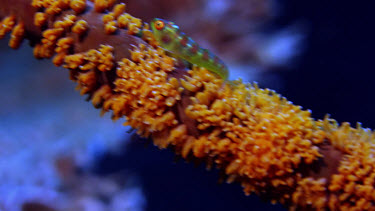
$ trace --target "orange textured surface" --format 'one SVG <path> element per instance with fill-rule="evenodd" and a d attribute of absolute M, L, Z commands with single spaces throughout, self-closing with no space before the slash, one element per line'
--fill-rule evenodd
<path fill-rule="evenodd" d="M 158 47 L 147 24 L 125 12 L 125 4 L 115 5 L 115 1 L 96 0 L 92 2 L 73 0 L 33 0 L 32 5 L 35 10 L 28 11 L 29 20 L 14 12 L 11 4 L 6 4 L 0 11 L 1 22 L 0 29 L 0 39 L 12 31 L 11 46 L 17 48 L 28 32 L 35 43 L 34 54 L 36 58 L 53 58 L 53 62 L 70 70 L 72 80 L 76 81 L 81 94 L 88 94 L 95 107 L 102 108 L 103 112 L 112 111 L 114 119 L 126 118 L 126 124 L 136 129 L 141 135 L 153 138 L 154 144 L 161 148 L 170 147 L 178 154 L 187 159 L 196 159 L 206 162 L 208 167 L 215 166 L 224 171 L 228 182 L 240 182 L 246 194 L 254 192 L 266 197 L 271 200 L 283 203 L 291 209 L 374 210 L 375 196 L 374 184 L 375 176 L 373 133 L 369 130 L 360 127 L 352 128 L 345 123 L 340 126 L 333 120 L 327 119 L 317 121 L 312 118 L 309 111 L 303 110 L 273 91 L 239 81 L 227 84 L 205 69 L 196 67 L 187 72 L 176 67 L 175 59 L 165 54 L 164 50 Z M 309 169 L 314 167 L 319 170 L 313 173 Z M 127 46 L 119 48 L 118 42 Z"/>

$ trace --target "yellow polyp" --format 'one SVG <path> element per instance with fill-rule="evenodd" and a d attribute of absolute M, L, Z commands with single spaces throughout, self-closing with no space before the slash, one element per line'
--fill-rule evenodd
<path fill-rule="evenodd" d="M 205 156 L 210 150 L 209 142 L 206 141 L 206 137 L 202 136 L 200 138 L 196 139 L 192 148 L 192 151 L 195 157 L 200 158 L 205 157 Z"/>
<path fill-rule="evenodd" d="M 70 49 L 74 42 L 74 39 L 70 37 L 64 37 L 66 38 L 62 38 L 58 40 L 56 45 L 57 47 L 55 48 L 55 52 L 58 53 L 68 53 L 69 49 Z"/>
<path fill-rule="evenodd" d="M 99 89 L 95 91 L 92 97 L 92 104 L 96 107 L 112 96 L 112 91 L 110 86 L 108 85 L 104 85 L 99 88 Z"/>
<path fill-rule="evenodd" d="M 270 178 L 294 174 L 293 168 L 300 166 L 303 157 L 305 163 L 310 163 L 317 159 L 320 155 L 317 147 L 312 145 L 323 142 L 324 136 L 320 133 L 311 132 L 317 129 L 309 114 L 286 102 L 280 105 L 280 97 L 270 90 L 264 90 L 250 86 L 222 87 L 222 82 L 218 80 L 208 71 L 202 68 L 198 68 L 188 73 L 192 74 L 179 82 L 186 89 L 195 93 L 195 98 L 192 98 L 192 105 L 188 106 L 185 111 L 187 116 L 199 122 L 197 128 L 203 131 L 210 127 L 218 128 L 208 135 L 208 139 L 199 139 L 188 148 L 193 148 L 194 156 L 203 156 L 203 152 L 207 155 L 220 153 L 222 157 L 213 162 L 218 163 L 229 163 L 226 169 L 226 173 L 232 175 L 244 175 L 248 177 L 261 179 L 266 177 Z M 305 132 L 295 132 L 302 136 L 288 137 L 288 130 L 307 128 Z M 244 192 L 248 192 L 258 185 L 246 183 Z M 283 126 L 288 122 L 295 124 L 301 124 L 301 127 Z M 227 153 L 236 155 L 232 161 L 226 159 Z M 223 137 L 227 137 L 217 142 L 215 137 Z M 274 109 L 273 102 L 280 109 Z M 285 184 L 293 186 L 294 182 Z M 198 85 L 197 81 L 205 86 Z M 291 140 L 291 145 L 286 141 Z M 242 150 L 238 154 L 236 150 Z M 221 93 L 216 91 L 222 89 Z M 290 196 L 286 194 L 285 199 Z M 284 114 L 280 110 L 287 113 Z"/>
<path fill-rule="evenodd" d="M 4 38 L 5 35 L 12 30 L 16 23 L 15 16 L 9 16 L 5 18 L 0 22 L 0 39 Z"/>
<path fill-rule="evenodd" d="M 83 73 L 79 73 L 77 77 L 77 81 L 78 85 L 77 84 L 77 89 L 80 90 L 80 94 L 83 95 L 93 90 L 97 82 L 96 80 L 97 80 L 95 72 L 91 70 L 92 71 L 90 71 Z"/>
<path fill-rule="evenodd" d="M 64 62 L 66 54 L 67 53 L 63 52 L 61 53 L 57 53 L 59 54 L 55 55 L 52 61 L 54 65 L 55 64 L 57 66 L 61 66 Z"/>
<path fill-rule="evenodd" d="M 86 7 L 86 0 L 71 0 L 69 5 L 71 9 L 72 9 L 78 14 L 79 14 L 85 11 Z"/>
<path fill-rule="evenodd" d="M 81 70 L 85 71 L 97 68 L 100 71 L 111 71 L 114 66 L 114 62 L 113 47 L 106 45 L 101 45 L 99 49 L 99 50 L 92 49 L 82 54 L 81 52 L 80 54 L 70 55 L 66 57 L 64 67 L 71 68 L 69 69 L 74 69 L 78 68 Z"/>
<path fill-rule="evenodd" d="M 317 210 L 321 210 L 325 208 L 327 201 L 325 185 L 327 182 L 324 178 L 316 180 L 311 178 L 305 178 L 299 182 L 296 191 L 292 194 L 292 198 L 293 204 L 291 208 L 294 209 L 298 208 L 299 206 L 304 207 L 307 205 L 309 205 L 313 208 Z"/>
<path fill-rule="evenodd" d="M 40 27 L 44 26 L 47 22 L 47 15 L 45 13 L 41 12 L 37 12 L 36 14 L 35 12 L 34 19 L 34 25 L 38 27 Z"/>
<path fill-rule="evenodd" d="M 126 13 L 125 13 L 121 15 L 120 15 L 117 20 L 118 22 L 119 27 L 122 28 L 126 28 L 132 17 L 130 14 Z"/>
<path fill-rule="evenodd" d="M 42 8 L 43 6 L 43 1 L 45 0 L 32 0 L 32 1 L 31 5 L 36 8 Z"/>
<path fill-rule="evenodd" d="M 115 21 L 109 21 L 109 22 L 105 24 L 105 33 L 108 34 L 113 34 L 115 33 L 117 29 L 116 24 L 117 26 L 117 22 Z"/>
<path fill-rule="evenodd" d="M 59 21 L 55 21 L 53 27 L 54 28 L 56 29 L 61 28 L 65 30 L 66 31 L 70 29 L 74 24 L 77 18 L 75 15 L 67 15 L 62 19 L 64 20 Z"/>
<path fill-rule="evenodd" d="M 24 24 L 22 21 L 21 23 L 17 24 L 13 29 L 9 43 L 9 46 L 14 49 L 15 49 L 19 48 L 24 38 L 25 33 L 25 29 Z"/>
<path fill-rule="evenodd" d="M 40 59 L 41 58 L 51 58 L 53 56 L 54 50 L 54 43 L 52 43 L 48 42 L 50 43 L 45 43 L 41 45 L 37 44 L 34 48 L 34 53 L 35 57 Z"/>
<path fill-rule="evenodd" d="M 194 139 L 195 141 L 194 137 L 190 136 L 185 140 L 187 141 L 183 144 L 181 152 L 181 156 L 185 158 L 187 158 L 187 157 L 191 151 L 192 149 L 193 143 L 194 145 Z"/>
<path fill-rule="evenodd" d="M 167 141 L 173 145 L 176 145 L 176 142 L 178 142 L 178 140 L 182 140 L 186 138 L 185 136 L 187 135 L 187 128 L 185 124 L 182 124 L 170 130 L 170 134 L 167 140 Z"/>
<path fill-rule="evenodd" d="M 119 29 L 120 28 L 127 28 L 128 30 L 128 34 L 134 35 L 139 34 L 139 33 L 142 29 L 141 30 L 142 24 L 142 20 L 134 17 L 127 13 L 123 13 L 120 15 L 121 14 L 114 15 L 117 19 Z M 153 40 L 148 36 L 152 36 L 150 34 L 146 32 L 146 34 L 145 41 L 146 39 Z"/>
<path fill-rule="evenodd" d="M 198 92 L 195 97 L 196 97 L 196 98 L 200 104 L 207 105 L 210 103 L 210 96 L 203 92 Z"/>
<path fill-rule="evenodd" d="M 136 25 L 138 24 L 133 23 L 129 23 L 128 26 L 128 34 L 133 35 L 139 34 L 138 33 L 142 30 Z"/>
<path fill-rule="evenodd" d="M 184 79 L 180 79 L 181 85 L 187 90 L 192 91 L 190 92 L 195 92 L 199 90 L 200 87 L 198 87 L 193 84 L 189 83 L 185 80 Z"/>
<path fill-rule="evenodd" d="M 166 105 L 170 107 L 172 106 L 176 103 L 176 99 L 172 97 L 168 97 L 166 100 Z"/>
<path fill-rule="evenodd" d="M 56 41 L 62 34 L 64 30 L 63 28 L 52 28 L 54 29 L 49 29 L 45 30 L 42 34 L 45 39 L 52 41 Z"/>
<path fill-rule="evenodd" d="M 105 22 L 105 24 L 111 21 L 114 21 L 115 19 L 114 13 L 110 12 L 110 13 L 103 15 L 102 20 L 104 24 Z"/>
<path fill-rule="evenodd" d="M 34 54 L 36 58 L 48 58 L 52 57 L 55 51 L 56 44 L 57 40 L 58 39 L 62 36 L 64 32 L 64 28 L 51 28 L 51 29 L 44 30 L 42 34 L 43 38 L 41 41 L 41 44 L 37 44 L 37 45 L 34 50 Z"/>
<path fill-rule="evenodd" d="M 51 4 L 56 0 L 42 0 L 41 3 L 42 1 L 42 6 L 41 7 L 47 8 L 51 6 Z"/>
<path fill-rule="evenodd" d="M 34 57 L 38 59 L 42 58 L 41 53 L 42 53 L 41 50 L 41 45 L 40 44 L 36 44 L 34 47 L 33 52 Z"/>
<path fill-rule="evenodd" d="M 116 2 L 116 0 L 95 0 L 94 3 L 94 7 L 96 12 L 104 12 L 106 10 L 110 9 Z"/>
<path fill-rule="evenodd" d="M 64 28 L 65 26 L 64 22 L 62 21 L 55 21 L 53 27 L 54 28 Z"/>
<path fill-rule="evenodd" d="M 85 55 L 81 53 L 78 54 L 70 55 L 69 55 L 64 58 L 64 67 L 70 69 L 75 69 L 82 65 L 85 61 Z"/>
<path fill-rule="evenodd" d="M 72 32 L 73 32 L 81 36 L 88 30 L 88 25 L 86 21 L 84 20 L 78 20 L 74 25 L 72 28 Z"/>
<path fill-rule="evenodd" d="M 122 14 L 125 12 L 126 8 L 126 4 L 122 3 L 115 5 L 114 9 L 113 10 L 113 14 L 115 18 L 117 18 Z"/>
<path fill-rule="evenodd" d="M 227 166 L 225 170 L 228 175 L 233 173 L 237 170 L 238 170 L 241 164 L 241 161 L 239 160 L 235 160 L 233 161 Z"/>
<path fill-rule="evenodd" d="M 54 5 L 53 7 L 50 7 L 45 10 L 45 13 L 49 15 L 56 15 L 62 12 L 61 8 L 58 7 Z"/>
<path fill-rule="evenodd" d="M 155 47 L 159 46 L 159 45 L 154 36 L 152 32 L 148 29 L 149 27 L 147 23 L 145 23 L 143 28 L 142 31 L 142 39 L 144 40 L 152 46 Z"/>
<path fill-rule="evenodd" d="M 324 128 L 328 132 L 327 136 L 334 146 L 341 150 L 342 150 L 348 153 L 341 162 L 337 174 L 333 175 L 329 187 L 331 194 L 329 205 L 331 209 L 339 210 L 340 209 L 367 210 L 368 202 L 375 199 L 374 191 L 375 167 L 374 165 L 375 159 L 371 157 L 371 152 L 375 151 L 375 147 L 371 142 L 368 137 L 373 135 L 370 134 L 360 126 L 357 125 L 357 128 L 351 128 L 348 123 L 344 123 L 340 126 L 334 121 L 325 118 L 323 121 Z M 354 204 L 346 204 L 344 203 L 349 200 L 358 202 Z"/>
<path fill-rule="evenodd" d="M 119 115 L 125 115 L 129 116 L 126 124 L 138 129 L 138 133 L 145 136 L 164 130 L 177 124 L 178 123 L 173 112 L 168 111 L 169 107 L 173 106 L 180 97 L 178 89 L 179 85 L 177 79 L 174 78 L 168 79 L 164 71 L 169 71 L 159 67 L 159 71 L 155 71 L 158 63 L 149 63 L 150 58 L 160 58 L 160 56 L 156 56 L 157 51 L 150 51 L 143 44 L 131 51 L 131 60 L 125 59 L 118 63 L 119 67 L 117 68 L 116 72 L 119 77 L 115 82 L 115 90 L 118 94 L 113 96 L 104 103 L 104 110 L 113 109 L 114 118 L 119 118 Z M 158 135 L 155 138 L 160 141 L 156 141 L 160 147 L 169 143 Z M 144 57 L 145 52 L 155 54 L 153 57 Z M 128 100 L 119 100 L 124 98 Z"/>
<path fill-rule="evenodd" d="M 118 31 L 125 29 L 128 33 L 144 40 L 148 44 L 132 47 L 129 58 L 121 58 L 121 62 L 115 62 L 115 47 L 102 45 L 98 48 L 74 54 L 74 46 L 80 47 L 79 43 L 89 28 L 84 15 L 78 15 L 86 10 L 86 0 L 33 0 L 32 5 L 36 12 L 34 16 L 34 25 L 43 29 L 48 25 L 53 27 L 42 32 L 42 40 L 34 46 L 34 55 L 38 58 L 53 57 L 53 64 L 70 69 L 71 79 L 76 81 L 81 94 L 89 94 L 94 106 L 102 108 L 102 113 L 112 110 L 112 119 L 126 118 L 126 124 L 136 129 L 140 135 L 154 138 L 154 143 L 163 149 L 171 145 L 174 150 L 184 158 L 194 157 L 207 162 L 208 168 L 215 164 L 226 173 L 228 182 L 240 182 L 246 194 L 254 192 L 262 194 L 272 189 L 271 200 L 292 205 L 291 209 L 342 210 L 365 210 L 371 208 L 375 199 L 375 158 L 374 133 L 359 124 L 352 128 L 349 123 L 340 124 L 327 117 L 317 122 L 311 117 L 311 112 L 293 104 L 272 90 L 259 88 L 257 84 L 244 84 L 239 80 L 228 85 L 207 69 L 195 66 L 189 71 L 183 72 L 184 76 L 177 79 L 171 74 L 180 71 L 175 69 L 175 59 L 167 55 L 163 49 L 159 47 L 147 23 L 126 13 L 126 4 L 115 4 L 115 0 L 95 0 L 95 10 L 106 14 L 96 14 L 98 18 L 102 17 L 104 32 L 111 36 Z M 331 178 L 317 178 L 307 177 L 301 169 L 307 169 L 325 159 L 322 146 L 330 145 L 343 154 L 335 173 Z M 25 32 L 23 24 L 18 19 L 18 26 L 14 15 L 1 20 L 0 31 L 0 38 L 12 30 L 9 46 L 18 48 Z M 65 11 L 70 8 L 74 11 Z"/>
<path fill-rule="evenodd" d="M 179 80 L 174 77 L 173 77 L 169 79 L 168 82 L 172 87 L 173 88 L 178 89 L 180 86 L 179 82 L 177 81 Z"/>
<path fill-rule="evenodd" d="M 69 8 L 69 4 L 70 0 L 56 0 L 52 1 L 44 1 L 43 3 L 43 7 L 46 9 L 45 12 L 50 15 L 55 15 L 59 14 L 64 10 L 68 9 Z"/>

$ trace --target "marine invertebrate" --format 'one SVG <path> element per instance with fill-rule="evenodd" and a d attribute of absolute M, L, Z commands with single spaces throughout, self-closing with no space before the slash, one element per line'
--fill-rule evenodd
<path fill-rule="evenodd" d="M 76 10 L 69 10 L 70 5 L 64 1 L 33 1 L 34 9 L 29 12 L 16 11 L 8 1 L 3 1 L 4 7 L 0 10 L 0 14 L 5 17 L 0 31 L 9 32 L 16 21 L 23 21 L 28 38 L 36 43 L 34 54 L 39 58 L 49 58 L 57 54 L 54 60 L 55 64 L 62 65 L 70 70 L 72 79 L 77 82 L 82 94 L 88 94 L 95 106 L 102 108 L 103 112 L 112 110 L 114 119 L 126 117 L 128 124 L 137 129 L 138 133 L 144 136 L 152 137 L 155 144 L 162 148 L 170 147 L 183 157 L 207 162 L 208 167 L 214 165 L 224 171 L 228 182 L 236 181 L 241 183 L 246 194 L 255 192 L 272 200 L 281 202 L 292 209 L 302 208 L 325 209 L 369 209 L 373 207 L 374 199 L 373 175 L 375 171 L 372 158 L 374 153 L 372 132 L 358 127 L 353 129 L 346 124 L 339 125 L 328 117 L 323 120 L 313 120 L 309 111 L 303 110 L 271 90 L 259 88 L 256 84 L 246 85 L 240 81 L 234 82 L 236 86 L 230 86 L 205 68 L 197 67 L 187 72 L 174 66 L 174 58 L 169 56 L 156 44 L 148 25 L 124 12 L 126 6 L 115 6 L 109 1 L 86 2 L 86 8 L 78 10 L 82 13 L 73 15 Z M 45 13 L 47 17 L 56 17 L 56 22 L 47 18 L 49 28 L 38 28 L 45 22 L 36 20 L 36 26 L 26 17 L 35 17 L 37 11 Z M 85 30 L 71 33 L 72 29 L 79 21 L 86 21 Z M 17 0 L 19 4 L 27 5 L 21 0 Z"/>

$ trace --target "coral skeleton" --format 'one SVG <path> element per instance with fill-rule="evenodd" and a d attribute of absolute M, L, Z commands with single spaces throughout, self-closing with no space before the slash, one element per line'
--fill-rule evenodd
<path fill-rule="evenodd" d="M 80 93 L 88 95 L 95 107 L 101 108 L 103 113 L 112 112 L 112 119 L 126 118 L 125 124 L 135 128 L 141 136 L 152 138 L 154 144 L 161 148 L 170 147 L 179 155 L 188 160 L 195 160 L 206 162 L 208 167 L 220 168 L 228 182 L 239 182 L 246 194 L 256 193 L 273 202 L 280 202 L 291 210 L 302 209 L 325 210 L 375 210 L 375 149 L 373 132 L 360 126 L 353 128 L 347 123 L 339 124 L 328 116 L 322 120 L 313 120 L 310 110 L 305 110 L 289 101 L 272 90 L 259 88 L 257 84 L 248 84 L 238 80 L 229 84 L 204 68 L 194 67 L 190 70 L 176 65 L 176 60 L 159 47 L 153 36 L 148 24 L 126 12 L 125 4 L 115 4 L 116 1 L 104 0 L 87 1 L 81 0 L 35 0 L 31 2 L 23 0 L 0 0 L 1 5 L 0 12 L 0 39 L 7 33 L 11 33 L 9 44 L 13 49 L 19 47 L 23 39 L 29 39 L 34 46 L 34 54 L 36 58 L 53 58 L 53 64 L 69 69 L 71 78 L 75 82 Z"/>

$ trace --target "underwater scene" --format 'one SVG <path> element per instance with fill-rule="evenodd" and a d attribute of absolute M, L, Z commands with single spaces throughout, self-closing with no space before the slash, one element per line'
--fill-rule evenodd
<path fill-rule="evenodd" d="M 373 50 L 375 46 L 375 34 L 372 27 L 375 17 L 371 3 L 265 0 L 28 0 L 0 0 L 0 211 L 181 211 L 210 210 L 221 211 L 270 210 L 375 210 L 375 136 L 372 130 L 375 126 L 374 91 Z"/>

